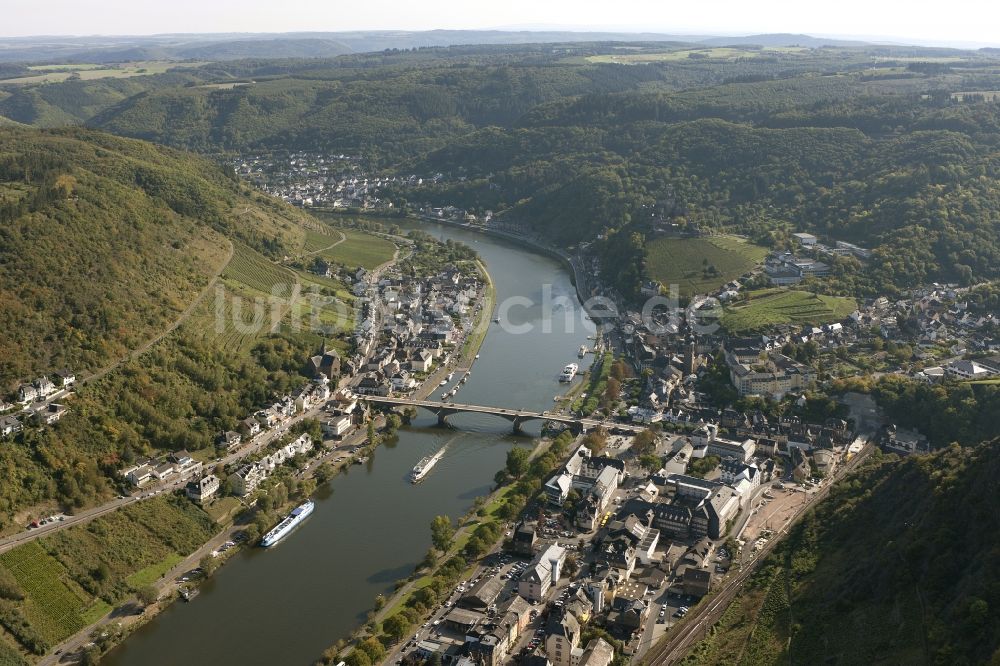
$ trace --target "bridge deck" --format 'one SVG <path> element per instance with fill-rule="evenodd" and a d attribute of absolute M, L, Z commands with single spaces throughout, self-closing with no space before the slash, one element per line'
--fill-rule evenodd
<path fill-rule="evenodd" d="M 364 395 L 358 397 L 371 403 L 398 406 L 422 407 L 439 415 L 449 415 L 457 413 L 481 413 L 497 415 L 515 422 L 530 420 L 545 420 L 590 428 L 601 426 L 608 429 L 617 428 L 639 433 L 646 428 L 642 426 L 583 418 L 566 415 L 517 409 L 511 409 L 488 406 L 429 400 L 419 400 L 401 397 L 388 397 Z"/>

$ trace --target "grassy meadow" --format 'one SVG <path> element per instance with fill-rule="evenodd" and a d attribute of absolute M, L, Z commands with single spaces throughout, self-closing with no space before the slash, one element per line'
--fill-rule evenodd
<path fill-rule="evenodd" d="M 690 296 L 711 291 L 749 271 L 765 258 L 767 249 L 732 236 L 713 236 L 700 238 L 659 238 L 648 244 L 646 250 L 646 270 L 651 277 L 666 287 L 672 284 L 679 284 L 681 296 Z"/>
<path fill-rule="evenodd" d="M 747 300 L 725 308 L 721 323 L 731 334 L 763 329 L 769 326 L 784 324 L 822 324 L 842 320 L 857 308 L 855 299 L 822 295 L 800 290 L 789 290 L 777 288 L 750 292 Z"/>

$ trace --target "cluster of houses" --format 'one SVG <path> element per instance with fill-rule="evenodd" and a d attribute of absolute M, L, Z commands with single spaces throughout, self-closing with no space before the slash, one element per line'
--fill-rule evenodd
<path fill-rule="evenodd" d="M 131 485 L 136 488 L 141 488 L 153 482 L 163 482 L 173 478 L 182 479 L 199 474 L 203 468 L 203 463 L 194 459 L 185 449 L 159 458 L 141 457 L 131 464 L 119 470 L 119 475 Z"/>
<path fill-rule="evenodd" d="M 360 157 L 341 154 L 330 154 L 310 152 L 276 153 L 248 155 L 234 159 L 232 165 L 236 174 L 254 183 L 271 194 L 299 207 L 322 206 L 371 210 L 392 209 L 392 204 L 385 194 L 385 190 L 408 188 L 442 181 L 443 173 L 424 178 L 415 175 L 401 176 L 368 176 L 363 170 Z"/>
<path fill-rule="evenodd" d="M 435 366 L 447 363 L 450 349 L 473 327 L 475 310 L 479 305 L 483 284 L 477 275 L 464 273 L 453 266 L 425 278 L 409 278 L 393 272 L 381 278 L 372 297 L 361 304 L 363 317 L 356 340 L 361 355 L 353 385 L 355 392 L 365 395 L 386 395 L 411 392 Z"/>
<path fill-rule="evenodd" d="M 50 376 L 41 376 L 31 382 L 20 384 L 15 393 L 16 404 L 0 400 L 0 414 L 11 412 L 20 406 L 20 412 L 0 416 L 0 438 L 10 437 L 21 431 L 26 421 L 30 421 L 38 425 L 52 425 L 61 419 L 69 409 L 63 404 L 54 401 L 76 384 L 76 376 L 71 370 L 63 369 Z"/>
<path fill-rule="evenodd" d="M 872 255 L 871 250 L 845 241 L 835 241 L 832 246 L 820 242 L 815 235 L 804 232 L 791 234 L 797 244 L 797 252 L 773 252 L 764 261 L 763 274 L 772 286 L 789 286 L 797 284 L 810 277 L 822 278 L 830 274 L 831 266 L 818 257 L 853 256 L 860 260 L 869 260 Z"/>
<path fill-rule="evenodd" d="M 833 246 L 819 242 L 819 240 L 815 235 L 804 232 L 791 234 L 800 247 L 814 251 L 829 256 L 853 256 L 861 260 L 866 260 L 871 258 L 872 254 L 872 250 L 844 241 L 834 241 Z"/>
<path fill-rule="evenodd" d="M 809 366 L 794 360 L 774 350 L 773 344 L 756 340 L 734 339 L 725 341 L 723 348 L 732 383 L 741 396 L 767 396 L 779 399 L 788 393 L 806 389 L 816 378 L 814 370 Z"/>
<path fill-rule="evenodd" d="M 598 622 L 613 636 L 627 642 L 649 628 L 654 605 L 650 596 L 671 578 L 683 593 L 699 598 L 710 592 L 714 573 L 707 568 L 716 544 L 725 539 L 737 516 L 762 484 L 770 481 L 775 469 L 772 459 L 759 464 L 755 439 L 732 440 L 719 436 L 717 427 L 665 443 L 664 466 L 646 477 L 630 479 L 625 463 L 614 456 L 595 456 L 582 444 L 543 487 L 547 505 L 574 517 L 576 533 L 563 532 L 560 536 L 586 535 L 581 541 L 550 541 L 553 532 L 546 522 L 525 519 L 514 528 L 505 547 L 509 553 L 529 560 L 502 577 L 499 568 L 487 572 L 468 589 L 442 619 L 446 627 L 464 638 L 453 663 L 462 663 L 459 653 L 477 664 L 506 664 L 537 604 L 547 604 L 535 641 L 544 646 L 544 656 L 532 655 L 533 663 L 567 666 L 610 663 L 615 652 L 605 641 L 582 642 L 583 627 Z M 708 480 L 687 474 L 689 464 L 711 454 L 722 458 L 717 478 Z M 571 550 L 578 550 L 587 562 L 579 576 L 568 585 L 560 584 Z M 416 648 L 428 657 L 443 645 L 425 640 Z M 748 415 L 729 414 L 734 433 L 738 423 L 750 428 Z M 515 580 L 514 594 L 506 595 L 510 576 Z M 764 446 L 774 456 L 778 447 Z"/>
<path fill-rule="evenodd" d="M 480 217 L 471 211 L 453 206 L 437 206 L 425 205 L 418 208 L 418 212 L 425 217 L 434 220 L 471 224 L 490 224 L 492 228 L 496 228 L 491 224 L 494 219 L 493 211 L 487 209 Z"/>
<path fill-rule="evenodd" d="M 443 619 L 445 627 L 464 639 L 462 643 L 444 644 L 429 640 L 419 641 L 412 656 L 425 661 L 445 652 L 444 662 L 459 666 L 498 666 L 508 662 L 513 650 L 538 613 L 537 604 L 546 601 L 562 576 L 567 557 L 567 548 L 551 545 L 531 554 L 530 562 L 520 566 L 514 594 L 507 595 L 507 580 L 495 570 L 485 574 L 463 593 Z M 550 609 L 544 631 L 546 657 L 535 656 L 535 663 L 564 666 L 610 666 L 614 656 L 614 649 L 606 640 L 596 638 L 582 646 L 579 617 L 589 619 L 594 606 L 582 588 L 568 594 Z"/>
<path fill-rule="evenodd" d="M 298 438 L 256 461 L 244 463 L 229 476 L 233 493 L 240 497 L 245 497 L 253 493 L 277 468 L 298 455 L 304 455 L 310 452 L 314 446 L 312 439 L 308 434 L 302 434 Z"/>

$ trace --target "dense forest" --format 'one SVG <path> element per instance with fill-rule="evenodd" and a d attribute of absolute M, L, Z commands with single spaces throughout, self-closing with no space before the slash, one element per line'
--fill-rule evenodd
<path fill-rule="evenodd" d="M 767 559 L 717 625 L 686 660 L 687 664 L 975 664 L 997 663 L 1000 658 L 1000 589 L 995 572 L 1000 564 L 1000 526 L 995 508 L 1000 460 L 1000 439 L 972 447 L 950 446 L 931 455 L 900 459 L 876 453 L 859 471 L 838 484 L 826 500 L 804 518 Z"/>

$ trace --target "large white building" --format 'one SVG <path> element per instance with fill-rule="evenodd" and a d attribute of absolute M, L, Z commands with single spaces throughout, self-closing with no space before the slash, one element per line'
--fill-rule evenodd
<path fill-rule="evenodd" d="M 542 601 L 550 589 L 558 580 L 561 570 L 566 558 L 566 549 L 560 546 L 552 545 L 535 557 L 532 563 L 522 575 L 518 583 L 518 594 L 529 601 Z"/>

